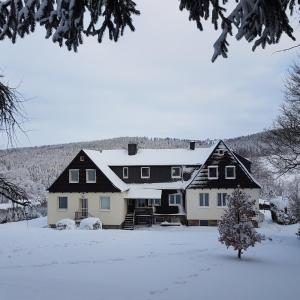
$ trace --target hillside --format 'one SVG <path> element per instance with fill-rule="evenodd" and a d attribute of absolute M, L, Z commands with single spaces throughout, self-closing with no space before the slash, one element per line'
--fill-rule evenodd
<path fill-rule="evenodd" d="M 140 148 L 180 148 L 189 146 L 189 141 L 184 139 L 166 138 L 130 137 L 121 137 L 95 141 L 43 146 L 38 147 L 18 148 L 0 151 L 0 172 L 3 173 L 21 186 L 25 188 L 33 200 L 43 201 L 46 196 L 46 190 L 80 149 L 104 150 L 109 149 L 126 149 L 129 142 L 137 142 Z M 262 133 L 225 140 L 234 150 L 247 157 L 251 158 L 261 155 L 261 149 L 259 146 L 259 141 Z M 208 139 L 197 141 L 197 147 L 207 147 L 216 141 Z"/>

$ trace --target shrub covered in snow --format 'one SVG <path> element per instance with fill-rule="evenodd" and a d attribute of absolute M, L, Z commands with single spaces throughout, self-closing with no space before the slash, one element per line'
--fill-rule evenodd
<path fill-rule="evenodd" d="M 247 250 L 248 247 L 254 246 L 256 242 L 260 242 L 264 238 L 261 234 L 257 233 L 254 227 L 253 222 L 253 218 L 259 213 L 255 207 L 255 200 L 250 199 L 250 198 L 246 193 L 237 188 L 228 199 L 228 206 L 225 211 L 219 223 L 219 235 L 220 233 L 219 241 L 227 246 L 227 248 L 231 246 L 238 251 L 238 257 L 241 258 L 242 250 Z"/>
<path fill-rule="evenodd" d="M 63 219 L 59 221 L 56 224 L 56 229 L 61 230 L 69 230 L 74 229 L 76 228 L 75 221 L 70 219 Z"/>
<path fill-rule="evenodd" d="M 99 218 L 91 217 L 83 219 L 80 223 L 80 229 L 91 230 L 95 230 L 102 229 L 102 223 Z"/>

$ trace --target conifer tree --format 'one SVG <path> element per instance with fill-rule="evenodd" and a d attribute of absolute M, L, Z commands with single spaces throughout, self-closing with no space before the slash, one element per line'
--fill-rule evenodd
<path fill-rule="evenodd" d="M 219 241 L 227 246 L 227 248 L 232 247 L 238 252 L 238 258 L 241 259 L 242 251 L 244 250 L 246 251 L 248 247 L 254 246 L 256 242 L 260 242 L 264 239 L 263 235 L 257 233 L 254 227 L 253 219 L 258 212 L 255 206 L 255 200 L 253 200 L 244 192 L 237 188 L 227 200 L 227 207 L 224 214 L 219 223 L 219 235 L 220 233 Z"/>
<path fill-rule="evenodd" d="M 106 30 L 110 39 L 116 41 L 124 32 L 126 28 L 134 31 L 133 17 L 141 13 L 136 7 L 136 3 L 132 0 L 1 0 L 0 5 L 0 39 L 9 38 L 14 43 L 19 35 L 22 38 L 35 30 L 37 24 L 46 28 L 46 38 L 52 37 L 53 42 L 57 42 L 61 47 L 64 43 L 69 50 L 76 51 L 79 45 L 83 43 L 83 36 L 96 36 L 100 44 Z M 290 22 L 294 11 L 299 9 L 300 1 L 290 0 L 236 0 L 234 5 L 230 0 L 179 0 L 179 10 L 188 12 L 190 21 L 194 22 L 199 30 L 203 30 L 203 21 L 210 20 L 216 30 L 220 29 L 220 34 L 214 45 L 213 61 L 219 56 L 227 57 L 228 49 L 228 37 L 234 34 L 237 40 L 245 39 L 249 43 L 254 42 L 252 49 L 254 50 L 258 46 L 264 47 L 268 44 L 275 44 L 279 42 L 283 33 L 295 40 Z M 157 12 L 163 16 L 163 11 L 158 7 Z M 156 16 L 152 16 L 154 21 Z"/>

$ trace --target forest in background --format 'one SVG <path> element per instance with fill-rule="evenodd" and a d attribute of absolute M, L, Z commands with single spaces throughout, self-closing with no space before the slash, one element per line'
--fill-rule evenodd
<path fill-rule="evenodd" d="M 133 142 L 138 144 L 139 148 L 189 148 L 189 140 L 185 139 L 167 138 L 129 137 L 120 137 L 118 138 L 106 139 L 94 141 L 42 146 L 36 147 L 20 148 L 16 148 L 0 151 L 0 172 L 4 174 L 14 182 L 25 189 L 33 203 L 42 203 L 46 201 L 47 193 L 46 189 L 50 186 L 75 155 L 82 149 L 102 150 L 115 149 L 127 149 L 128 143 Z M 261 140 L 264 133 L 253 134 L 225 140 L 231 149 L 245 157 L 249 158 L 253 163 L 252 171 L 263 187 L 262 195 L 266 198 L 282 194 L 284 191 L 284 180 L 279 179 L 275 180 L 273 175 L 264 159 L 268 153 L 264 152 Z M 196 147 L 209 147 L 217 140 L 207 139 L 205 140 L 196 140 Z"/>

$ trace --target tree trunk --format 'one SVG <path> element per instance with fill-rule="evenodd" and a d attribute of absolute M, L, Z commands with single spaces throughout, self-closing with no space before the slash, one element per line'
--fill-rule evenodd
<path fill-rule="evenodd" d="M 238 258 L 241 259 L 242 250 L 240 248 L 238 251 Z"/>

